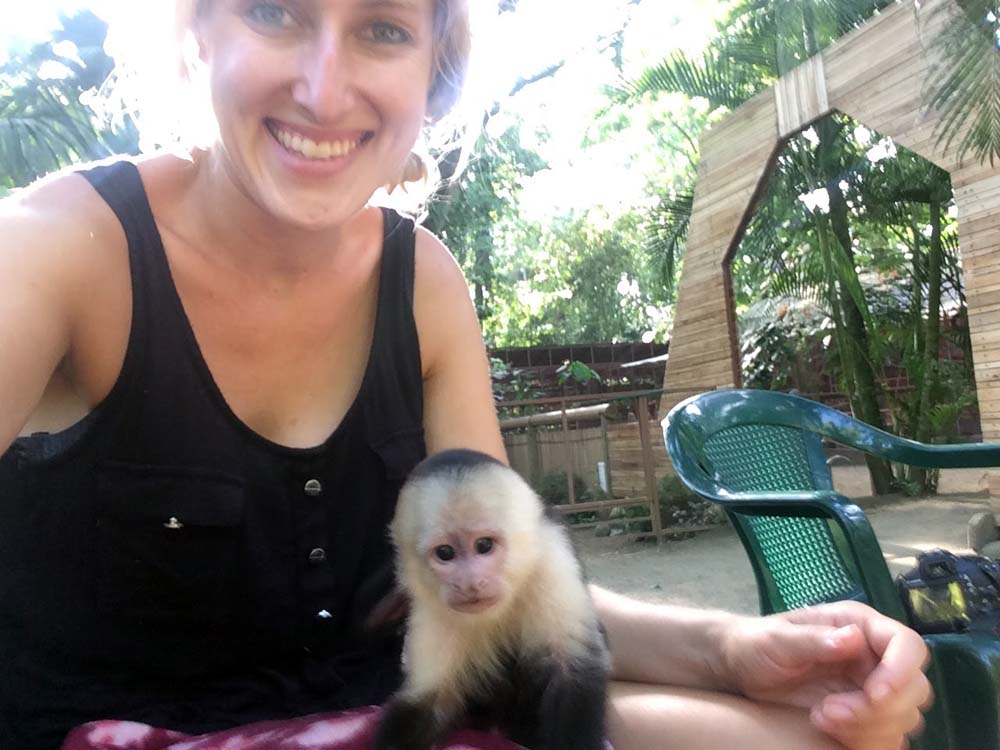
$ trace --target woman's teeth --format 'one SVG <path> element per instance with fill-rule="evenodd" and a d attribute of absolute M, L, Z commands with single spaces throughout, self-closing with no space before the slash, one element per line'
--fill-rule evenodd
<path fill-rule="evenodd" d="M 287 149 L 295 152 L 309 159 L 326 159 L 344 156 L 356 148 L 361 140 L 344 140 L 315 142 L 298 134 L 278 128 L 272 128 L 272 132 L 277 140 Z"/>

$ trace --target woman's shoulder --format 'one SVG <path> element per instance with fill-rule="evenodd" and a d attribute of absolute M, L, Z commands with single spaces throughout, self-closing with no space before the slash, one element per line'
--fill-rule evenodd
<path fill-rule="evenodd" d="M 135 183 L 137 191 L 159 189 L 166 184 L 177 181 L 179 175 L 190 169 L 190 161 L 177 154 L 164 152 L 142 157 L 118 157 L 69 167 L 44 177 L 0 201 L 0 233 L 12 239 L 14 244 L 31 246 L 33 252 L 56 257 L 60 262 L 73 263 L 75 259 L 90 266 L 102 256 L 120 259 L 128 244 L 123 229 L 112 208 L 84 175 L 88 171 L 129 161 L 136 165 L 142 181 Z"/>
<path fill-rule="evenodd" d="M 438 237 L 418 224 L 415 228 L 415 289 L 417 295 L 460 294 L 468 295 L 468 287 L 462 271 L 455 257 Z"/>
<path fill-rule="evenodd" d="M 65 271 L 86 269 L 101 257 L 125 247 L 124 234 L 112 210 L 80 173 L 80 166 L 49 175 L 29 186 L 19 190 L 0 201 L 0 233 L 5 237 L 4 250 Z"/>
<path fill-rule="evenodd" d="M 425 372 L 432 370 L 442 352 L 456 348 L 459 344 L 482 347 L 479 328 L 468 285 L 458 262 L 441 240 L 422 227 L 417 227 L 415 242 L 414 316 L 417 326 Z"/>

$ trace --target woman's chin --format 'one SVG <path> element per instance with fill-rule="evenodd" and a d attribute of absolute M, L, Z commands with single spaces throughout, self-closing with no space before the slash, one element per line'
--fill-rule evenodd
<path fill-rule="evenodd" d="M 290 201 L 288 196 L 277 196 L 277 200 L 267 201 L 265 205 L 270 205 L 270 212 L 276 220 L 287 227 L 309 232 L 319 232 L 341 227 L 357 215 L 367 205 L 367 201 L 362 201 L 355 204 L 345 205 L 335 198 L 325 200 L 313 197 Z"/>

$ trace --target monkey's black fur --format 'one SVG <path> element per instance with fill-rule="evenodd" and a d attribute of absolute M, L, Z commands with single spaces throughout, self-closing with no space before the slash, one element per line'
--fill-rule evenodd
<path fill-rule="evenodd" d="M 422 460 L 409 475 L 408 481 L 430 477 L 439 477 L 445 475 L 460 475 L 472 469 L 476 469 L 485 465 L 503 465 L 500 461 L 486 454 L 476 451 L 465 449 L 450 449 L 430 456 Z"/>
<path fill-rule="evenodd" d="M 584 658 L 570 665 L 559 664 L 541 654 L 509 655 L 501 668 L 487 681 L 481 682 L 475 694 L 470 696 L 460 726 L 439 724 L 435 721 L 433 704 L 429 700 L 422 703 L 398 697 L 387 705 L 375 742 L 375 750 L 429 750 L 454 730 L 464 728 L 487 730 L 498 729 L 504 736 L 530 750 L 602 750 L 605 746 L 606 672 L 601 655 L 601 646 L 594 644 L 590 659 Z"/>

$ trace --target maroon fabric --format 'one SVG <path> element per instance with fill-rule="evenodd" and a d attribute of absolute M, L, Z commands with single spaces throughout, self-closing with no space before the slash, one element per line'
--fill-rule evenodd
<path fill-rule="evenodd" d="M 73 729 L 63 742 L 61 750 L 371 750 L 374 732 L 381 709 L 375 706 L 343 712 L 316 714 L 288 720 L 259 722 L 231 729 L 194 736 L 128 721 L 106 720 L 91 722 Z M 519 750 L 520 746 L 494 734 L 464 730 L 453 734 L 446 743 L 440 746 L 441 750 Z"/>

